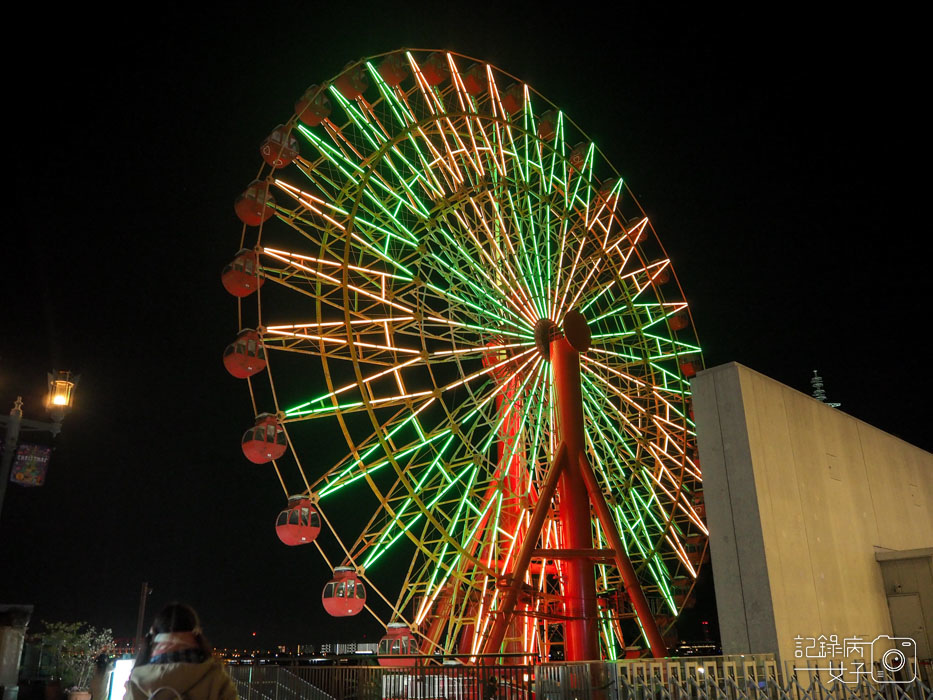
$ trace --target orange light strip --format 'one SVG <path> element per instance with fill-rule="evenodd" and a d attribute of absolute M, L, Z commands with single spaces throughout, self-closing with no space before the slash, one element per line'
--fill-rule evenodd
<path fill-rule="evenodd" d="M 478 352 L 494 351 L 511 347 L 521 347 L 521 344 L 508 344 L 510 345 L 479 346 L 454 350 L 444 350 L 413 358 L 393 367 L 374 373 L 362 379 L 362 384 L 367 384 L 374 380 L 394 372 L 397 376 L 398 371 L 421 362 L 429 362 L 431 358 L 442 357 Z M 320 401 L 336 396 L 354 388 L 359 388 L 361 383 L 353 382 L 319 397 L 315 401 Z M 512 360 L 507 358 L 496 366 Z M 440 391 L 446 391 L 449 387 L 443 387 Z M 403 397 L 391 397 L 395 398 L 405 398 Z M 268 330 L 272 330 L 271 326 Z"/>
<path fill-rule="evenodd" d="M 422 358 L 416 357 L 401 364 L 388 369 L 377 372 L 367 377 L 363 378 L 362 383 L 364 386 L 372 381 L 381 377 L 417 363 Z M 315 403 L 321 401 L 334 397 L 351 389 L 355 388 L 359 388 L 360 384 L 355 382 L 346 385 L 315 399 Z"/>
<path fill-rule="evenodd" d="M 493 106 L 493 116 L 505 121 L 507 117 L 502 106 L 498 88 L 492 71 L 491 66 L 487 65 L 487 71 L 489 92 Z M 503 146 L 504 142 L 501 133 L 499 121 L 494 121 L 492 125 L 496 135 L 495 143 L 497 146 L 498 154 L 501 159 L 501 172 L 504 177 L 508 178 L 508 173 Z M 498 107 L 498 115 L 496 112 L 495 107 Z M 499 163 L 497 160 L 497 168 Z"/>
<path fill-rule="evenodd" d="M 477 352 L 478 351 L 491 352 L 509 348 L 526 347 L 530 343 L 512 343 L 508 344 L 485 345 L 459 349 L 455 350 L 450 350 L 436 351 L 428 356 L 433 357 L 454 355 Z"/>
<path fill-rule="evenodd" d="M 516 361 L 520 358 L 531 353 L 536 352 L 536 348 L 533 347 L 512 358 L 507 358 L 487 368 L 482 369 L 456 381 L 444 386 L 442 390 L 446 391 L 485 374 L 488 374 L 497 368 L 510 362 Z M 509 381 L 516 376 L 530 363 L 536 360 L 541 361 L 541 358 L 533 356 L 527 360 L 506 379 L 501 382 L 494 392 L 480 403 L 477 407 L 478 408 L 484 405 L 499 392 L 506 388 Z"/>
<path fill-rule="evenodd" d="M 344 136 L 339 126 L 325 117 L 322 123 L 324 128 L 337 148 L 342 151 L 345 159 L 349 162 L 351 159 L 347 155 L 345 150 L 341 147 L 340 142 L 343 142 L 361 163 L 365 160 L 365 156 Z"/>
<path fill-rule="evenodd" d="M 395 346 L 384 346 L 382 345 L 326 336 L 323 336 L 267 329 L 267 332 L 282 336 L 300 338 L 343 345 L 351 345 L 379 350 L 384 350 L 421 356 L 421 351 L 416 349 L 403 348 Z"/>
<path fill-rule="evenodd" d="M 604 259 L 605 258 L 599 258 L 593 266 L 582 284 L 578 285 L 578 290 L 568 306 L 568 310 L 575 308 L 576 304 L 583 292 L 589 288 L 589 282 L 592 277 L 599 269 Z M 568 287 L 569 285 L 569 277 L 568 279 Z"/>
<path fill-rule="evenodd" d="M 290 259 L 267 250 L 267 254 L 271 257 L 278 259 L 287 264 L 303 270 L 309 273 L 327 280 L 338 286 L 347 288 L 357 292 L 362 295 L 401 310 L 407 313 L 414 313 L 414 310 L 403 305 L 393 302 L 385 297 L 374 294 L 354 285 L 349 284 L 345 285 L 339 280 L 323 273 L 312 269 L 308 266 L 297 263 Z"/>
<path fill-rule="evenodd" d="M 649 415 L 647 409 L 642 406 L 607 380 L 601 375 L 588 366 L 583 365 L 583 369 L 587 371 L 594 377 L 607 387 L 611 392 L 635 408 L 638 412 Z M 594 362 L 593 364 L 598 364 Z"/>
<path fill-rule="evenodd" d="M 513 299 L 513 295 L 502 291 L 504 299 L 509 302 L 528 323 L 533 327 L 536 321 L 536 316 L 528 311 L 528 307 L 534 308 L 525 290 L 524 285 L 509 262 L 509 257 L 501 249 L 491 229 L 483 211 L 471 195 L 467 197 L 479 219 L 490 245 L 494 248 L 500 260 L 494 261 L 489 255 L 473 234 L 472 229 L 460 218 L 461 212 L 454 212 L 457 217 L 466 228 L 467 232 L 476 244 L 479 250 L 497 270 L 499 265 L 504 266 L 511 279 L 506 278 L 502 279 L 506 285 L 523 296 L 526 306 L 522 307 Z M 503 222 L 503 230 L 502 237 L 508 245 L 513 258 L 517 255 L 511 244 L 511 240 L 506 232 Z"/>
<path fill-rule="evenodd" d="M 686 552 L 680 542 L 666 534 L 665 537 L 671 545 L 679 559 L 686 567 L 693 578 L 697 579 L 697 572 L 689 561 Z"/>
<path fill-rule="evenodd" d="M 425 132 L 422 126 L 417 126 L 412 133 L 417 133 L 421 136 L 434 159 L 430 163 L 426 163 L 429 167 L 434 166 L 439 166 L 442 172 L 447 172 L 455 182 L 459 176 L 459 170 L 452 170 L 443 154 L 438 150 Z"/>
<path fill-rule="evenodd" d="M 347 321 L 328 321 L 324 322 L 293 324 L 284 324 L 280 325 L 266 326 L 266 330 L 282 330 L 304 328 L 318 328 L 343 326 L 347 325 Z M 400 322 L 409 322 L 414 320 L 414 316 L 398 316 L 400 317 L 378 318 L 372 318 L 350 319 L 349 325 L 372 324 L 382 324 Z"/>
<path fill-rule="evenodd" d="M 668 498 L 670 503 L 677 507 L 708 536 L 709 532 L 705 525 L 696 513 L 690 504 L 685 502 L 684 494 L 679 489 L 679 485 L 676 494 L 668 490 L 663 484 L 658 476 L 652 470 L 641 470 L 647 473 Z M 649 443 L 649 450 L 653 453 L 652 447 L 656 447 L 653 443 Z M 660 500 L 657 500 L 659 507 L 661 507 Z M 660 466 L 664 469 L 663 465 Z M 669 472 L 668 477 L 670 478 Z"/>
<path fill-rule="evenodd" d="M 422 73 L 419 65 L 410 52 L 406 52 L 411 68 L 425 103 L 433 116 L 438 116 L 438 111 L 443 112 L 443 106 L 438 100 L 436 95 L 434 95 Z"/>
<path fill-rule="evenodd" d="M 260 252 L 270 254 L 275 254 L 312 262 L 333 267 L 350 269 L 352 270 L 385 278 L 392 278 L 408 282 L 411 279 L 393 274 L 359 266 L 347 264 L 341 262 L 314 257 L 271 248 L 262 247 Z"/>
<path fill-rule="evenodd" d="M 335 205 L 329 202 L 299 188 L 285 181 L 278 179 L 274 179 L 273 184 L 284 190 L 292 196 L 298 198 L 306 200 L 308 203 L 312 203 L 316 206 L 321 206 L 326 207 L 338 213 L 344 213 Z"/>
<path fill-rule="evenodd" d="M 452 83 L 454 84 L 462 111 L 475 113 L 473 106 L 467 93 L 460 74 L 451 54 L 447 53 L 447 58 L 451 73 Z M 480 176 L 482 176 L 483 170 L 481 165 L 474 158 L 475 150 L 470 150 L 462 141 L 458 132 L 448 118 L 448 121 L 455 136 L 462 149 L 463 156 Z M 464 121 L 469 131 L 471 140 L 475 149 L 476 145 L 470 122 L 470 117 L 465 117 Z"/>
<path fill-rule="evenodd" d="M 591 357 L 581 354 L 581 358 L 586 363 L 595 365 L 632 383 L 640 387 L 648 387 L 649 385 L 645 382 L 631 375 L 627 374 L 600 362 Z"/>

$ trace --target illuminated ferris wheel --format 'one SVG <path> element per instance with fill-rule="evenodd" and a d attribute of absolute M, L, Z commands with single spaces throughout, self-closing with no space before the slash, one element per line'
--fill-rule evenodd
<path fill-rule="evenodd" d="M 527 85 L 492 66 L 451 52 L 398 51 L 349 64 L 333 79 L 311 87 L 296 104 L 296 113 L 263 142 L 260 173 L 235 204 L 244 229 L 239 252 L 223 274 L 224 286 L 239 299 L 240 334 L 223 356 L 228 370 L 249 382 L 257 422 L 243 437 L 243 451 L 255 463 L 269 463 L 289 500 L 276 525 L 286 544 L 314 543 L 332 573 L 321 578 L 323 606 L 338 617 L 367 611 L 387 626 L 384 654 L 517 652 L 547 658 L 561 645 L 567 659 L 615 658 L 638 647 L 662 656 L 676 618 L 688 602 L 708 545 L 688 381 L 702 363 L 687 304 L 650 223 L 615 170 L 568 117 Z M 337 442 L 344 456 L 322 464 Z"/>

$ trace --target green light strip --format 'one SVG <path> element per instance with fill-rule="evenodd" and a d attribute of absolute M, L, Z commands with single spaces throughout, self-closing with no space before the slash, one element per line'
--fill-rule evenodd
<path fill-rule="evenodd" d="M 595 296 L 582 307 L 581 312 L 584 313 L 604 294 L 609 291 L 613 287 L 607 285 Z"/>
<path fill-rule="evenodd" d="M 421 511 L 399 532 L 382 548 L 370 553 L 370 555 L 364 562 L 364 567 L 368 568 L 372 565 L 386 552 L 413 526 L 424 516 L 424 511 Z M 426 504 L 426 509 L 430 511 L 445 494 L 460 480 L 460 476 L 468 470 L 462 470 L 460 474 L 447 485 L 437 494 L 433 500 Z"/>
<path fill-rule="evenodd" d="M 520 255 L 518 260 L 524 281 L 530 284 L 531 299 L 538 317 L 545 317 L 544 307 L 539 306 L 543 296 L 543 292 L 539 287 L 540 280 L 532 274 L 531 256 L 529 255 L 522 224 L 522 219 L 531 223 L 531 212 L 529 211 L 527 216 L 521 216 L 510 191 L 506 191 L 511 215 L 510 219 L 519 242 Z"/>
<path fill-rule="evenodd" d="M 371 124 L 357 107 L 344 98 L 342 94 L 332 85 L 330 90 L 350 118 L 370 144 L 373 150 L 378 151 L 388 143 L 388 139 Z M 375 183 L 387 193 L 395 198 L 404 206 L 416 214 L 425 217 L 429 216 L 428 208 L 422 203 L 416 194 L 408 185 L 404 178 L 394 166 L 388 153 L 384 153 L 385 158 L 381 159 L 390 169 L 398 182 L 409 195 L 414 203 L 414 207 L 380 179 L 376 178 Z M 392 146 L 389 150 L 410 166 L 397 147 Z M 415 173 L 416 180 L 419 175 Z"/>
<path fill-rule="evenodd" d="M 345 485 L 340 480 L 358 466 L 362 466 L 364 462 L 373 452 L 381 447 L 381 443 L 377 441 L 363 453 L 332 480 L 319 492 L 319 496 L 323 497 L 340 489 Z M 418 415 L 415 412 L 384 435 L 386 440 L 393 436 L 401 429 L 411 421 Z M 432 439 L 437 439 L 444 436 L 450 430 L 439 433 Z M 384 461 L 378 466 L 383 466 L 389 461 Z M 352 480 L 357 480 L 358 476 Z M 363 472 L 363 476 L 367 472 Z"/>
<path fill-rule="evenodd" d="M 454 435 L 450 434 L 445 444 L 438 450 L 437 455 L 430 465 L 425 469 L 423 474 L 413 490 L 417 493 L 421 492 L 425 482 L 439 463 L 444 453 L 454 439 Z M 398 509 L 393 518 L 393 524 L 398 524 L 400 518 L 405 514 L 413 500 L 410 496 L 403 503 L 400 509 Z M 373 547 L 377 548 L 388 535 L 390 530 L 387 526 L 383 531 L 382 535 Z M 448 479 L 448 486 L 453 483 L 457 479 Z M 442 475 L 446 478 L 446 473 L 442 471 Z M 422 444 L 428 441 L 423 439 Z"/>
<path fill-rule="evenodd" d="M 342 172 L 346 178 L 355 185 L 359 185 L 359 180 L 348 172 L 346 168 L 348 167 L 354 170 L 358 175 L 362 175 L 364 171 L 355 163 L 346 158 L 341 151 L 328 144 L 310 129 L 299 123 L 296 128 L 303 135 L 318 149 L 320 153 Z"/>
<path fill-rule="evenodd" d="M 468 497 L 474 486 L 476 477 L 479 472 L 479 467 L 474 464 L 471 478 L 465 490 L 464 496 L 461 500 L 458 506 L 454 517 L 450 522 L 449 532 L 455 532 L 460 519 L 461 514 Z M 445 538 L 439 557 L 438 555 L 437 565 L 433 569 L 426 591 L 426 597 L 430 597 L 433 586 L 437 576 L 442 570 L 445 556 L 449 547 L 449 541 Z M 446 575 L 444 579 L 440 585 L 444 585 L 448 579 L 461 555 L 457 553 L 455 558 L 447 568 Z"/>
<path fill-rule="evenodd" d="M 446 262 L 436 253 L 431 253 L 431 257 L 435 259 L 440 265 L 439 270 L 451 273 L 477 293 L 481 299 L 486 299 L 493 302 L 501 309 L 521 319 L 516 312 L 510 309 L 495 296 L 490 294 L 489 289 L 485 289 L 476 284 L 468 275 L 455 266 L 455 260 L 449 256 Z M 465 256 L 468 265 L 479 275 L 486 278 L 493 287 L 503 296 L 502 291 L 488 275 L 485 268 L 467 253 L 464 246 L 460 245 L 445 229 L 439 227 L 435 229 L 444 236 L 455 250 Z M 502 317 L 497 317 L 500 321 L 516 325 Z M 483 313 L 489 313 L 485 309 Z M 527 328 L 527 322 L 523 322 Z"/>
<path fill-rule="evenodd" d="M 522 326 L 512 321 L 492 312 L 488 309 L 484 308 L 448 291 L 444 290 L 433 284 L 425 282 L 425 287 L 451 301 L 451 299 L 471 308 L 478 312 L 482 315 L 491 317 L 518 330 L 523 332 L 523 337 L 528 337 L 527 332 L 532 329 L 520 316 L 518 320 L 523 321 Z"/>
<path fill-rule="evenodd" d="M 416 119 L 406 104 L 400 100 L 393 90 L 385 83 L 378 71 L 368 62 L 367 67 L 384 99 L 384 103 L 388 105 L 398 123 L 404 131 L 408 131 L 412 125 L 416 123 Z M 416 139 L 410 138 L 405 142 L 414 149 L 421 165 L 421 171 L 417 170 L 413 165 L 409 164 L 412 172 L 425 182 L 426 189 L 433 190 L 436 196 L 443 196 L 443 187 L 435 174 Z M 427 173 L 430 177 L 430 181 L 422 174 Z M 426 138 L 421 129 L 417 130 Z M 410 162 L 405 158 L 406 163 Z"/>

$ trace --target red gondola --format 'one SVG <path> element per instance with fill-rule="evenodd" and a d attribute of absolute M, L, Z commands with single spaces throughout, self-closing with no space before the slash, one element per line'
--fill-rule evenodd
<path fill-rule="evenodd" d="M 368 78 L 362 65 L 351 68 L 352 62 L 345 66 L 345 70 L 334 82 L 335 88 L 348 100 L 353 100 L 362 95 L 369 86 Z"/>
<path fill-rule="evenodd" d="M 669 325 L 671 329 L 677 331 L 685 329 L 688 325 L 689 321 L 686 315 L 680 314 L 669 317 Z"/>
<path fill-rule="evenodd" d="M 604 200 L 608 200 L 612 194 L 617 184 L 618 180 L 615 178 L 611 178 L 602 182 L 598 190 L 599 194 Z"/>
<path fill-rule="evenodd" d="M 326 612 L 335 617 L 356 616 L 363 608 L 365 604 L 366 596 L 364 584 L 359 579 L 353 568 L 341 566 L 334 569 L 334 578 L 327 583 L 322 594 L 322 602 Z"/>
<path fill-rule="evenodd" d="M 696 375 L 697 369 L 694 358 L 691 356 L 682 356 L 679 361 L 680 370 L 684 377 L 690 378 Z"/>
<path fill-rule="evenodd" d="M 556 133 L 558 114 L 556 110 L 548 110 L 542 115 L 538 125 L 537 133 L 539 138 L 545 141 L 551 141 L 554 137 Z"/>
<path fill-rule="evenodd" d="M 583 169 L 588 151 L 589 147 L 588 144 L 580 142 L 572 150 L 569 157 L 570 165 L 571 167 L 579 172 Z"/>
<path fill-rule="evenodd" d="M 395 87 L 399 85 L 408 75 L 408 63 L 400 53 L 393 53 L 386 57 L 378 67 L 378 71 L 383 80 L 390 86 Z"/>
<path fill-rule="evenodd" d="M 513 116 L 521 110 L 524 104 L 524 88 L 522 84 L 518 83 L 512 83 L 501 96 L 501 105 L 506 114 Z"/>
<path fill-rule="evenodd" d="M 290 164 L 299 154 L 299 143 L 287 126 L 279 124 L 261 144 L 260 151 L 264 161 L 274 168 L 282 168 Z"/>
<path fill-rule="evenodd" d="M 325 91 L 317 85 L 311 85 L 304 93 L 295 104 L 295 112 L 301 122 L 308 126 L 315 126 L 319 124 L 330 115 L 332 107 L 329 99 Z"/>
<path fill-rule="evenodd" d="M 295 546 L 313 542 L 318 535 L 321 528 L 320 515 L 312 503 L 311 499 L 305 496 L 298 495 L 289 497 L 288 507 L 279 514 L 276 521 L 276 534 L 283 543 L 290 546 Z"/>
<path fill-rule="evenodd" d="M 281 458 L 285 453 L 287 445 L 284 429 L 273 414 L 263 413 L 257 417 L 255 425 L 244 433 L 241 444 L 244 454 L 252 463 L 261 464 Z"/>
<path fill-rule="evenodd" d="M 462 74 L 462 79 L 464 87 L 467 93 L 475 97 L 486 90 L 487 82 L 487 73 L 485 65 L 481 63 L 474 63 L 466 72 Z"/>
<path fill-rule="evenodd" d="M 263 285 L 264 279 L 260 274 L 258 256 L 256 252 L 242 248 L 232 262 L 225 266 L 222 272 L 222 284 L 229 293 L 237 297 L 247 297 Z"/>
<path fill-rule="evenodd" d="M 647 238 L 647 218 L 643 217 L 633 217 L 625 221 L 624 225 L 627 230 L 628 236 L 633 245 L 644 242 Z"/>
<path fill-rule="evenodd" d="M 223 354 L 223 362 L 228 372 L 234 377 L 244 379 L 261 372 L 267 365 L 260 335 L 253 329 L 245 329 L 240 331 L 235 341 L 227 346 Z"/>
<path fill-rule="evenodd" d="M 449 66 L 444 53 L 440 52 L 436 52 L 431 54 L 421 67 L 421 73 L 428 85 L 435 86 L 439 84 L 449 77 Z"/>
<path fill-rule="evenodd" d="M 654 277 L 655 284 L 665 284 L 670 281 L 670 267 L 671 266 L 667 265 L 660 270 Z"/>
<path fill-rule="evenodd" d="M 258 226 L 271 217 L 274 213 L 275 200 L 269 192 L 267 183 L 256 179 L 249 186 L 236 200 L 234 207 L 238 218 L 248 226 Z"/>
<path fill-rule="evenodd" d="M 378 644 L 378 665 L 399 667 L 416 665 L 417 658 L 397 658 L 419 653 L 417 641 L 406 623 L 389 623 L 386 632 Z"/>

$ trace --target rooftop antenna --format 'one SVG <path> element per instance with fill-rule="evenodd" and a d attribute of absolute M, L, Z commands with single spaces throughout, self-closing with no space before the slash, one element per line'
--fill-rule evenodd
<path fill-rule="evenodd" d="M 822 378 L 818 375 L 818 371 L 814 369 L 813 374 L 814 376 L 809 380 L 813 389 L 812 396 L 819 401 L 831 407 L 836 408 L 840 407 L 842 403 L 834 402 L 827 402 Z"/>

